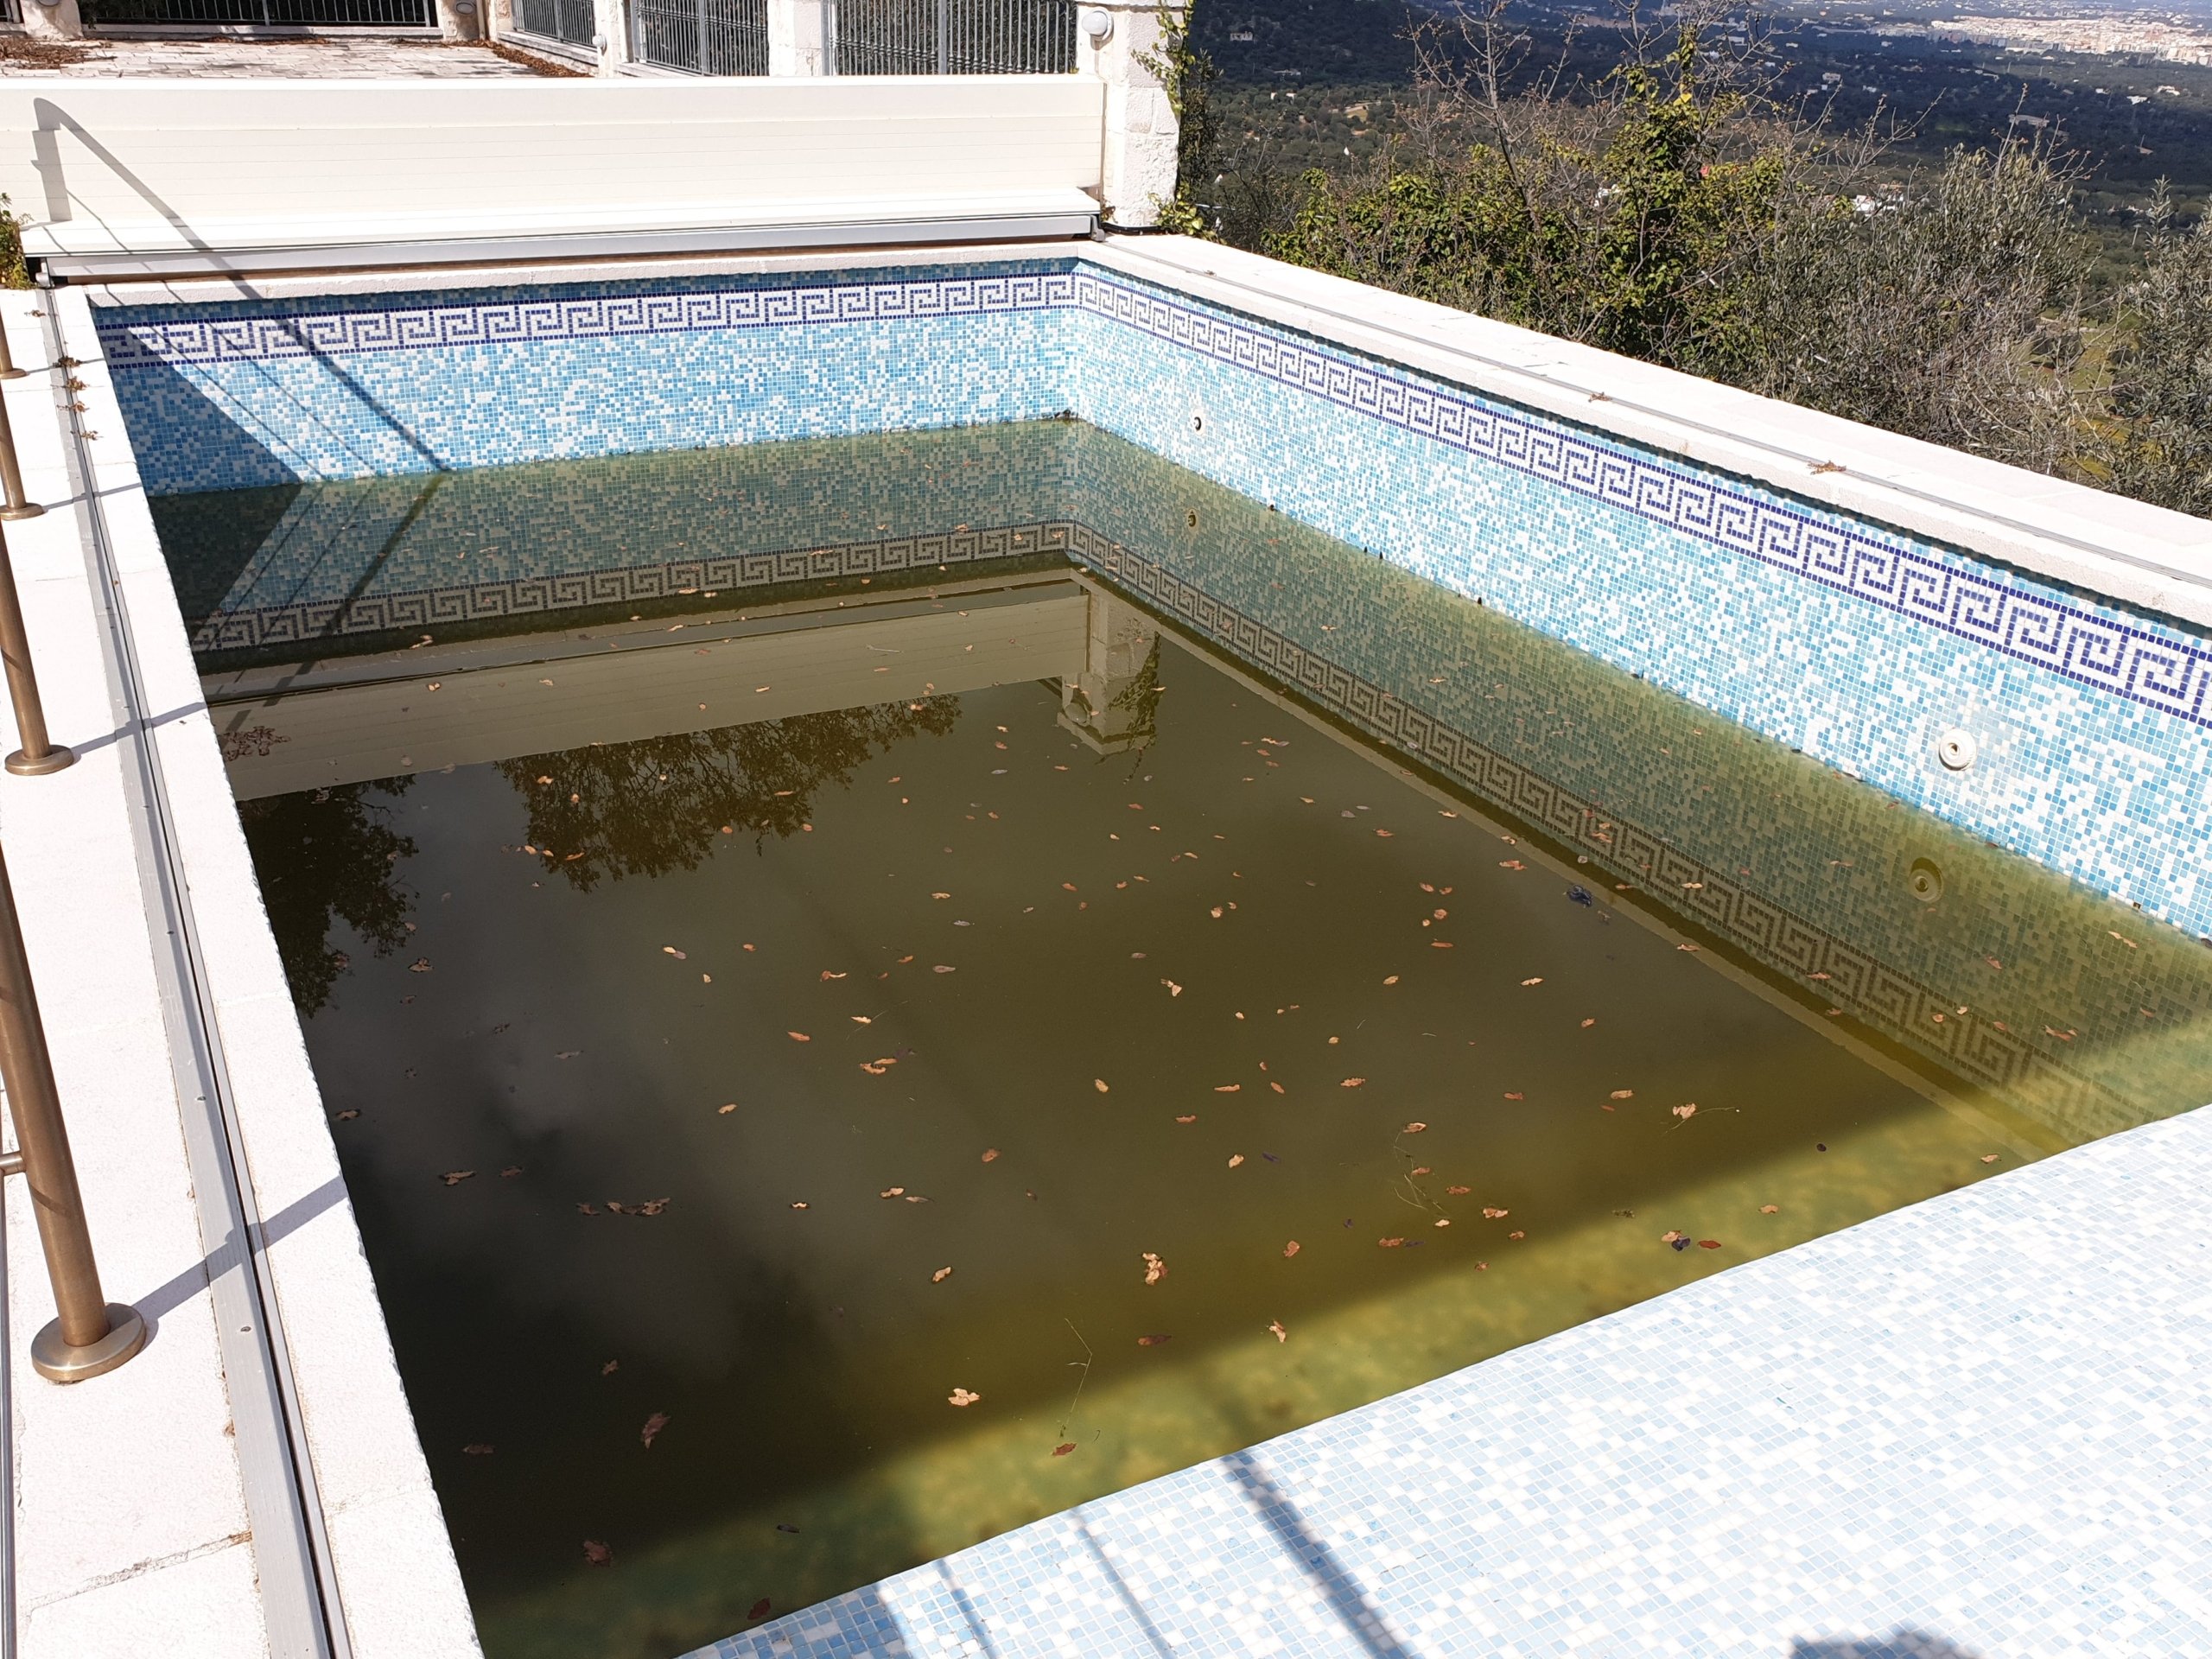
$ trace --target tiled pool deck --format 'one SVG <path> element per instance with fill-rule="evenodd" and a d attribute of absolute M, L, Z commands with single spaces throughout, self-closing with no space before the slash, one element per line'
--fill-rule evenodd
<path fill-rule="evenodd" d="M 2056 1659 L 2212 1654 L 2212 1236 L 2200 1223 L 2212 1174 L 2212 1114 L 2199 1112 L 2133 1131 L 1741 1268 L 1344 1415 L 1059 1515 L 702 1650 L 722 1659 L 868 1655 L 1009 1659 L 1271 1656 L 1393 1659 L 1464 1655 L 1775 1659 Z"/>

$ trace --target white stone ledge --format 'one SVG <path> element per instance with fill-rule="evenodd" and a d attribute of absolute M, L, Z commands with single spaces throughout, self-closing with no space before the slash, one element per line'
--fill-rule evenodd
<path fill-rule="evenodd" d="M 1770 485 L 1805 499 L 2199 626 L 2212 626 L 2212 523 L 1510 325 L 1226 247 L 1180 237 L 1108 237 L 1085 250 L 1093 263 L 1688 460 Z"/>

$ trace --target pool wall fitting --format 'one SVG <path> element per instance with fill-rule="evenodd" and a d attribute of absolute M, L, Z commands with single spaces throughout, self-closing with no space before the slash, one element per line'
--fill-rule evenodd
<path fill-rule="evenodd" d="M 1215 249 L 1156 257 L 1109 245 L 1081 258 L 791 271 L 105 308 L 100 334 L 149 490 L 156 494 L 650 449 L 1074 414 L 2197 934 L 2212 931 L 2212 532 L 2188 519 L 1535 336 Z M 1453 327 L 1513 346 L 1517 364 L 1454 351 Z M 1954 731 L 1973 738 L 1974 764 L 1948 769 L 1939 746 Z M 1572 419 L 1558 410 L 1575 374 L 1622 388 L 1582 392 Z M 1474 388 L 1519 377 L 1545 396 L 1512 401 Z M 1408 320 L 1402 350 L 1360 319 Z M 1946 526 L 1948 538 L 1897 528 L 1906 518 Z M 2103 520 L 2102 544 L 2064 528 Z"/>

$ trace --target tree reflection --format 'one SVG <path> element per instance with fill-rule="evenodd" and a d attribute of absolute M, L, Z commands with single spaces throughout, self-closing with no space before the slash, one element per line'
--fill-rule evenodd
<path fill-rule="evenodd" d="M 603 876 L 656 875 L 696 868 L 723 834 L 788 836 L 811 817 L 813 792 L 827 785 L 848 785 L 854 768 L 905 738 L 948 734 L 959 716 L 957 697 L 810 714 L 716 729 L 513 759 L 498 766 L 529 807 L 529 845 L 579 890 L 590 891 Z"/>
<path fill-rule="evenodd" d="M 367 798 L 373 791 L 397 797 L 413 785 L 413 778 L 402 776 L 238 804 L 243 827 L 291 992 L 301 1015 L 311 1015 L 324 1007 L 350 959 L 328 944 L 333 920 L 343 920 L 381 957 L 404 942 L 410 899 L 397 881 L 397 864 L 416 851 L 415 841 L 391 828 L 385 806 Z"/>

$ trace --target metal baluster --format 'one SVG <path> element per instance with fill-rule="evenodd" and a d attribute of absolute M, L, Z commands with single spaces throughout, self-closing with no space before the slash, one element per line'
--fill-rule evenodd
<path fill-rule="evenodd" d="M 148 1332 L 142 1319 L 130 1306 L 105 1303 L 94 1257 L 4 858 L 0 855 L 0 1077 L 4 1079 L 18 1149 L 0 1156 L 0 1175 L 22 1173 L 27 1178 L 59 1315 L 32 1340 L 31 1362 L 40 1375 L 60 1383 L 86 1380 L 122 1365 L 143 1348 Z"/>
<path fill-rule="evenodd" d="M 9 773 L 24 776 L 43 776 L 73 765 L 74 753 L 50 741 L 30 654 L 17 591 L 4 537 L 0 535 L 0 657 L 22 747 L 0 761 Z"/>

